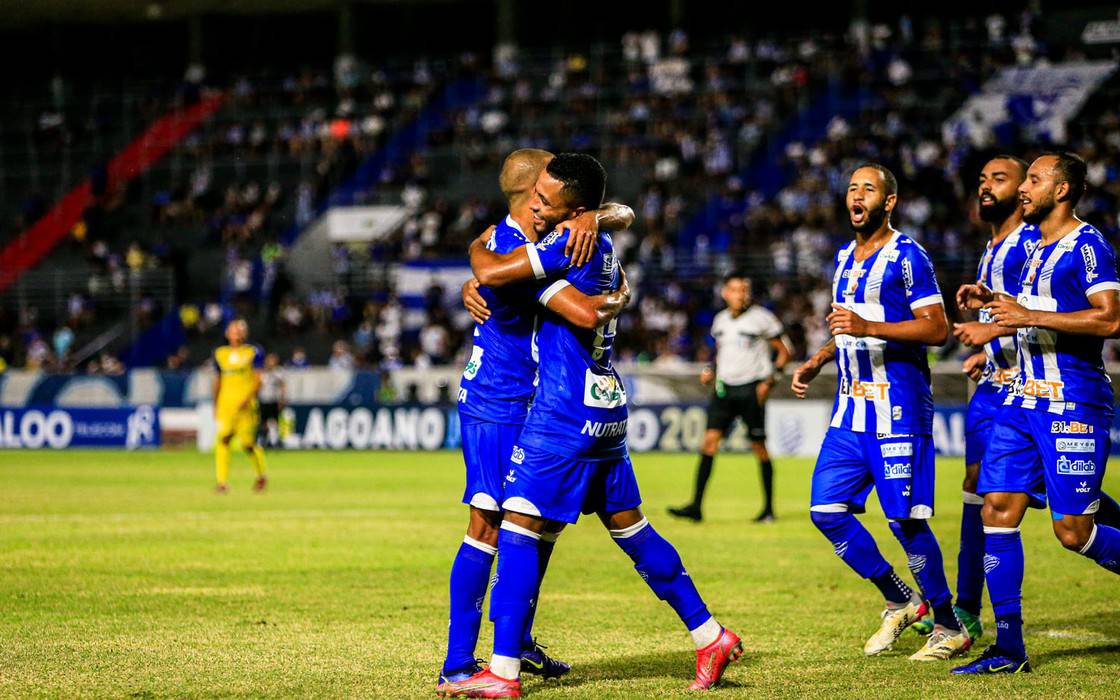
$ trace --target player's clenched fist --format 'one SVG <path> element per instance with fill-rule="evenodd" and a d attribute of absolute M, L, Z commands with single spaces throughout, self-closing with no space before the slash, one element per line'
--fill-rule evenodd
<path fill-rule="evenodd" d="M 962 370 L 972 381 L 978 382 L 982 376 L 984 368 L 987 362 L 987 357 L 985 353 L 981 352 L 972 355 L 964 360 Z"/>
<path fill-rule="evenodd" d="M 851 310 L 846 308 L 839 304 L 832 303 L 833 310 L 826 318 L 831 335 L 835 336 L 844 334 L 856 337 L 863 337 L 870 334 L 870 323 Z"/>
<path fill-rule="evenodd" d="M 996 329 L 993 325 L 974 321 L 972 322 L 954 324 L 953 335 L 963 344 L 970 347 L 980 347 L 997 336 Z"/>
<path fill-rule="evenodd" d="M 711 383 L 715 378 L 715 372 L 713 368 L 709 366 L 704 368 L 701 372 L 699 380 L 702 385 L 707 385 Z"/>
<path fill-rule="evenodd" d="M 990 303 L 986 307 L 989 311 L 992 323 L 1005 328 L 1023 328 L 1035 325 L 1030 310 L 1013 300 L 1001 298 Z"/>

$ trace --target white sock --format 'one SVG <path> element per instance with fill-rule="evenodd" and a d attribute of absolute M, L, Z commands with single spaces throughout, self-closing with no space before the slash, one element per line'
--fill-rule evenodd
<path fill-rule="evenodd" d="M 723 629 L 721 625 L 716 621 L 714 617 L 709 617 L 708 620 L 696 628 L 689 631 L 696 648 L 701 649 L 715 642 L 719 637 Z"/>
<path fill-rule="evenodd" d="M 509 680 L 514 680 L 519 678 L 520 667 L 521 661 L 519 657 L 512 657 L 497 655 L 492 656 L 489 670 L 496 676 Z"/>

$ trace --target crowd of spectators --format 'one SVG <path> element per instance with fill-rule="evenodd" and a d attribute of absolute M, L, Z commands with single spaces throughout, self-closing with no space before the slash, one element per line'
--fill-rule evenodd
<path fill-rule="evenodd" d="M 308 225 L 325 196 L 381 146 L 404 117 L 418 113 L 449 74 L 443 64 L 417 60 L 405 69 L 373 70 L 342 58 L 331 73 L 310 71 L 278 79 L 240 78 L 230 87 L 230 105 L 182 145 L 161 185 L 148 192 L 147 239 L 122 238 L 111 226 L 113 207 L 130 205 L 123 193 L 109 193 L 74 233 L 92 263 L 91 286 L 116 288 L 131 270 L 186 265 L 171 234 L 181 226 L 202 232 L 200 240 L 220 251 L 221 287 L 204 294 L 177 289 L 183 326 L 191 334 L 212 338 L 231 313 L 251 313 L 264 333 L 309 339 L 299 361 L 384 370 L 462 362 L 470 344 L 470 323 L 454 302 L 458 291 L 433 286 L 420 307 L 403 305 L 388 276 L 369 273 L 402 262 L 461 257 L 469 239 L 505 213 L 503 203 L 462 182 L 494 178 L 505 154 L 521 146 L 595 153 L 611 171 L 611 194 L 634 206 L 638 218 L 633 230 L 616 233 L 615 248 L 636 292 L 634 308 L 619 319 L 618 359 L 669 367 L 710 358 L 709 322 L 719 307 L 719 280 L 732 269 L 744 269 L 755 278 L 755 295 L 785 322 L 798 357 L 824 344 L 833 252 L 849 235 L 842 202 L 848 172 L 862 160 L 887 163 L 900 179 L 900 203 L 893 223 L 930 249 L 947 292 L 971 275 L 985 235 L 973 212 L 973 176 L 982 159 L 1004 149 L 1028 156 L 1045 146 L 1005 133 L 963 139 L 942 129 L 946 119 L 1000 67 L 1080 57 L 1076 52 L 1047 44 L 1031 14 L 959 20 L 858 24 L 842 35 L 783 40 L 740 37 L 695 42 L 683 32 L 627 32 L 616 45 L 542 55 L 499 45 L 487 66 L 460 59 L 485 81 L 482 100 L 447 114 L 412 156 L 383 170 L 372 198 L 404 207 L 404 220 L 392 234 L 364 246 L 335 245 L 330 260 L 332 282 L 298 295 L 286 281 L 286 229 Z M 1088 160 L 1092 188 L 1078 212 L 1114 238 L 1120 192 L 1120 110 L 1092 105 L 1071 130 L 1068 146 Z M 0 348 L 20 346 L 20 358 L 32 364 L 30 336 L 13 328 L 0 331 Z M 822 129 L 803 126 L 822 95 L 831 96 Z M 171 355 L 168 366 L 189 367 L 190 356 Z"/>

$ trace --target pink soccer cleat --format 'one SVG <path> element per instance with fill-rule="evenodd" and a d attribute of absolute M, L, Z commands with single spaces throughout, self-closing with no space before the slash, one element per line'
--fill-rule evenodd
<path fill-rule="evenodd" d="M 743 645 L 741 639 L 733 632 L 724 628 L 717 639 L 709 645 L 697 651 L 696 680 L 690 685 L 689 690 L 707 690 L 717 685 L 720 681 L 729 664 L 739 659 L 743 653 Z"/>

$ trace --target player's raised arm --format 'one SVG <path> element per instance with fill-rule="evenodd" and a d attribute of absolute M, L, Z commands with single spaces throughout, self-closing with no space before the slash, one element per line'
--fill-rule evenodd
<path fill-rule="evenodd" d="M 795 370 L 791 382 L 791 389 L 797 398 L 802 399 L 806 397 L 810 383 L 819 373 L 825 364 L 834 360 L 836 348 L 835 340 L 831 339 L 824 346 Z"/>
<path fill-rule="evenodd" d="M 1014 301 L 1002 300 L 993 301 L 988 307 L 994 324 L 1007 328 L 1040 327 L 1064 333 L 1109 338 L 1120 337 L 1120 292 L 1112 288 L 1091 294 L 1087 298 L 1092 308 L 1065 313 L 1031 310 Z"/>
<path fill-rule="evenodd" d="M 568 230 L 569 236 L 564 252 L 572 261 L 572 266 L 579 267 L 589 261 L 596 246 L 600 229 L 615 231 L 629 228 L 635 219 L 635 214 L 629 206 L 617 203 L 605 203 L 598 209 L 583 213 L 558 225 L 557 230 Z"/>
<path fill-rule="evenodd" d="M 492 287 L 498 287 L 522 281 L 542 280 L 559 275 L 571 267 L 571 259 L 563 253 L 568 237 L 568 232 L 558 228 L 537 243 L 529 243 L 506 254 L 498 254 L 487 247 L 488 238 L 485 234 L 472 242 L 469 253 L 473 274 L 481 284 Z"/>
<path fill-rule="evenodd" d="M 591 330 L 602 326 L 618 316 L 631 299 L 631 290 L 623 273 L 619 289 L 610 293 L 592 296 L 585 295 L 565 280 L 558 280 L 541 292 L 540 302 L 554 312 L 576 327 Z"/>
<path fill-rule="evenodd" d="M 896 342 L 915 343 L 934 346 L 942 345 L 948 337 L 948 322 L 943 305 L 937 301 L 912 310 L 915 319 L 898 322 L 877 322 L 864 319 L 855 312 L 836 303 L 832 303 L 833 310 L 826 319 L 833 335 L 849 335 L 855 337 L 872 337 Z"/>

